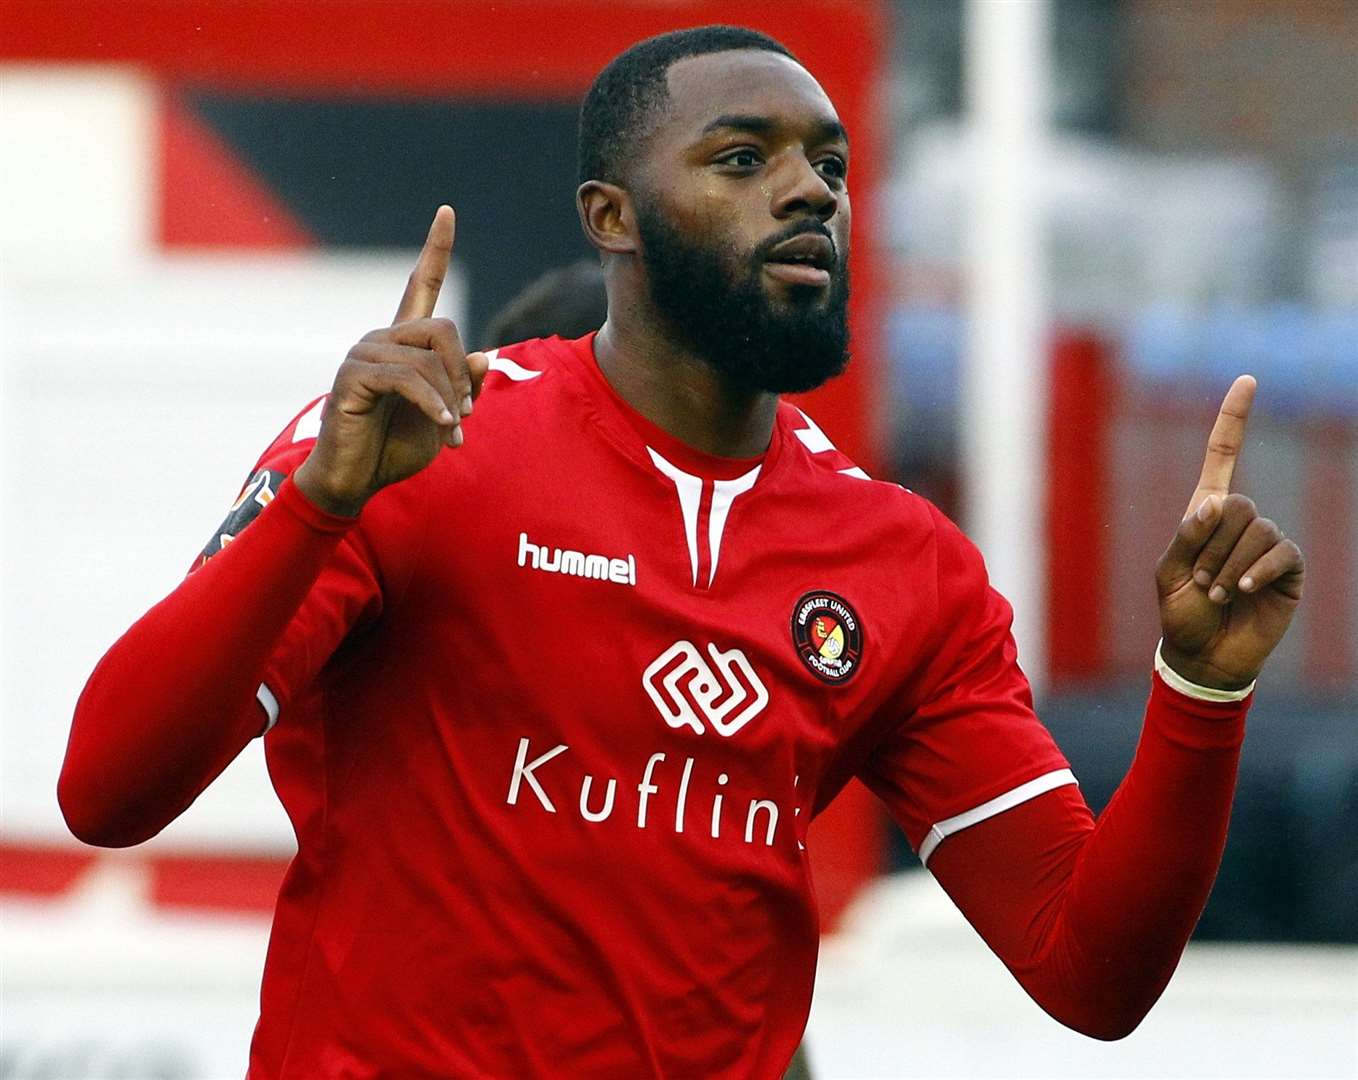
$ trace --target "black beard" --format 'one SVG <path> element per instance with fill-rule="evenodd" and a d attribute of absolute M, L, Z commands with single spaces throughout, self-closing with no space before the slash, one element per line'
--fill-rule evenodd
<path fill-rule="evenodd" d="M 638 199 L 636 209 L 653 304 L 685 344 L 738 389 L 790 394 L 814 389 L 843 371 L 848 362 L 849 333 L 847 315 L 849 280 L 847 263 L 841 258 L 832 273 L 828 296 L 821 301 L 822 289 L 794 286 L 781 309 L 773 304 L 761 277 L 766 254 L 778 243 L 807 232 L 830 234 L 818 221 L 806 221 L 760 245 L 745 266 L 729 265 L 719 250 L 693 245 L 652 206 Z"/>

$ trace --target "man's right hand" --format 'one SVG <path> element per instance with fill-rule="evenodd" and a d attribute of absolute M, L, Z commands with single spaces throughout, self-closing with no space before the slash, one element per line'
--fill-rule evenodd
<path fill-rule="evenodd" d="M 385 486 L 403 480 L 427 466 L 444 446 L 455 447 L 462 445 L 461 420 L 470 414 L 490 362 L 482 352 L 465 353 L 453 321 L 431 317 L 447 271 L 453 246 L 455 218 L 451 207 L 439 207 L 391 327 L 367 333 L 349 352 L 328 395 L 317 443 L 292 478 L 302 494 L 319 508 L 341 516 L 357 516 L 370 497 Z"/>

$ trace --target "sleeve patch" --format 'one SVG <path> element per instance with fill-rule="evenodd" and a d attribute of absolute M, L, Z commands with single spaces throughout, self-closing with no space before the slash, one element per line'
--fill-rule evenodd
<path fill-rule="evenodd" d="M 261 469 L 250 477 L 222 523 L 215 532 L 200 555 L 198 566 L 202 564 L 219 552 L 246 528 L 275 497 L 286 474 L 277 470 Z"/>

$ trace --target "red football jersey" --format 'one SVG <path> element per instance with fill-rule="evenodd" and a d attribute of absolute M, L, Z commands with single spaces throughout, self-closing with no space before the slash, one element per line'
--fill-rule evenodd
<path fill-rule="evenodd" d="M 497 351 L 461 447 L 372 499 L 295 616 L 260 689 L 269 772 L 296 830 L 299 848 L 277 902 L 250 1076 L 776 1077 L 800 1040 L 810 1003 L 819 934 L 805 841 L 808 822 L 856 774 L 881 795 L 924 859 L 950 833 L 1073 780 L 1063 757 L 1035 717 L 1009 632 L 1010 608 L 988 584 L 979 553 L 931 504 L 896 485 L 867 479 L 798 408 L 782 403 L 768 451 L 750 461 L 713 457 L 679 443 L 623 403 L 597 369 L 590 338 L 526 342 Z M 267 450 L 235 513 L 240 526 L 274 497 L 301 498 L 283 479 L 308 455 L 324 405 L 316 402 Z"/>

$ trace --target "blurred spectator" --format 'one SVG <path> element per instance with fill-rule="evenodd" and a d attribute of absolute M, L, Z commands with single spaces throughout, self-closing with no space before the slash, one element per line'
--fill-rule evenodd
<path fill-rule="evenodd" d="M 602 325 L 608 311 L 602 270 L 596 260 L 582 259 L 571 264 L 547 271 L 528 285 L 491 318 L 483 336 L 483 348 L 490 348 L 538 337 L 556 335 L 568 339 L 578 338 Z"/>

